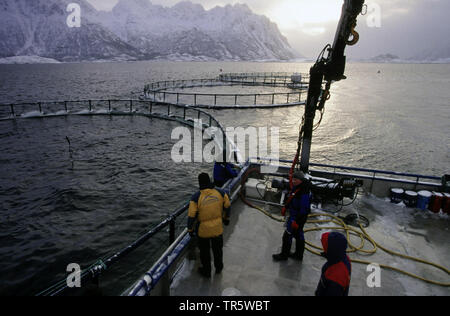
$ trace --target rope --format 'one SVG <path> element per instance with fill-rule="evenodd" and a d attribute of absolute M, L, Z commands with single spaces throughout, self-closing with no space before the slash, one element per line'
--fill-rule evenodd
<path fill-rule="evenodd" d="M 428 265 L 438 269 L 449 275 L 450 271 L 445 267 L 427 260 L 406 255 L 388 249 L 382 246 L 373 239 L 366 231 L 361 223 L 359 221 L 359 230 L 349 226 L 340 218 L 331 214 L 320 213 L 318 214 L 312 214 L 308 216 L 307 224 L 322 224 L 331 223 L 337 226 L 317 227 L 306 228 L 304 231 L 305 234 L 309 232 L 324 230 L 340 230 L 344 232 L 347 238 L 349 248 L 348 253 L 360 253 L 366 255 L 374 255 L 379 249 L 391 255 Z M 385 269 L 394 271 L 422 281 L 434 285 L 446 287 L 450 287 L 450 283 L 448 283 L 432 280 L 389 265 L 381 264 L 379 266 Z M 241 193 L 241 198 L 246 204 L 279 222 L 284 222 L 284 219 L 281 219 L 271 214 L 267 211 L 246 201 Z M 322 256 L 323 248 L 315 245 L 308 241 L 305 242 L 309 247 L 304 248 L 315 255 Z M 351 259 L 351 262 L 367 265 L 374 264 L 372 262 L 356 259 Z M 361 241 L 359 245 L 354 245 L 349 237 L 352 235 L 359 237 Z M 329 217 L 330 219 L 321 220 L 316 217 Z M 366 244 L 370 244 L 372 248 L 366 249 Z"/>

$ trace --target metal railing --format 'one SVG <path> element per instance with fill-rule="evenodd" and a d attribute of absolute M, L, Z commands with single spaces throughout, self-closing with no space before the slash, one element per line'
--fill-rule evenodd
<path fill-rule="evenodd" d="M 385 195 L 391 186 L 397 185 L 408 189 L 415 190 L 421 189 L 438 190 L 442 187 L 442 178 L 435 176 L 431 176 L 380 170 L 333 165 L 329 165 L 316 163 L 312 163 L 309 165 L 315 169 L 310 170 L 312 174 L 329 177 L 354 177 L 365 181 L 365 187 L 369 193 L 378 193 L 378 195 Z M 278 161 L 282 170 L 290 170 L 293 161 L 283 159 Z M 254 158 L 250 160 L 263 163 L 268 160 L 264 158 Z M 280 164 L 287 164 L 284 166 Z"/>
<path fill-rule="evenodd" d="M 171 270 L 178 260 L 186 250 L 190 244 L 191 238 L 187 232 L 185 229 L 178 237 L 168 248 L 166 251 L 144 275 L 132 288 L 125 293 L 125 295 L 132 296 L 149 296 L 158 284 L 159 285 L 163 280 L 162 290 L 161 290 L 164 295 L 170 295 L 170 286 L 174 276 L 176 273 L 169 275 Z M 222 187 L 229 196 L 232 204 L 238 197 L 238 194 L 241 190 L 241 180 L 251 166 L 249 162 L 247 161 L 236 178 L 229 181 Z"/>
<path fill-rule="evenodd" d="M 176 120 L 186 124 L 191 125 L 194 120 L 201 120 L 205 123 L 207 127 L 217 127 L 223 132 L 223 127 L 212 115 L 200 109 L 185 106 L 177 104 L 163 103 L 141 100 L 117 100 L 110 99 L 106 100 L 88 100 L 66 101 L 53 101 L 31 102 L 12 104 L 0 104 L 0 120 L 4 120 L 61 116 L 74 115 L 145 115 L 167 119 Z"/>
<path fill-rule="evenodd" d="M 99 285 L 99 278 L 101 274 L 108 270 L 122 259 L 154 237 L 169 228 L 169 244 L 175 243 L 176 237 L 176 220 L 181 216 L 185 214 L 189 206 L 188 202 L 171 214 L 161 222 L 131 244 L 104 260 L 100 260 L 82 271 L 80 275 L 80 281 L 84 284 L 87 282 L 91 282 L 94 284 Z M 66 280 L 63 280 L 36 295 L 41 296 L 57 296 L 74 290 L 68 287 Z"/>
<path fill-rule="evenodd" d="M 240 156 L 237 147 L 232 140 L 229 139 L 221 123 L 212 115 L 200 108 L 196 108 L 185 105 L 141 100 L 117 100 L 110 99 L 106 100 L 88 100 L 66 101 L 51 101 L 22 103 L 5 105 L 0 103 L 0 120 L 8 120 L 32 118 L 40 118 L 75 115 L 117 115 L 121 116 L 128 115 L 145 116 L 174 121 L 193 127 L 201 127 L 211 133 L 210 137 L 219 145 L 221 151 L 225 150 L 227 157 L 232 157 L 236 154 Z"/>
<path fill-rule="evenodd" d="M 230 73 L 231 74 L 222 74 L 215 78 L 190 79 L 184 80 L 170 80 L 154 82 L 145 85 L 145 90 L 151 91 L 157 91 L 171 89 L 178 89 L 198 87 L 228 86 L 243 85 L 254 85 L 275 84 L 286 88 L 292 81 L 292 76 L 299 75 L 294 73 L 238 73 L 234 74 Z M 309 83 L 309 74 L 300 74 L 302 79 L 301 81 L 306 87 Z"/>
<path fill-rule="evenodd" d="M 238 108 L 246 109 L 247 108 L 264 107 L 269 108 L 273 107 L 294 106 L 301 105 L 305 103 L 304 97 L 305 91 L 283 93 L 249 94 L 225 94 L 191 93 L 160 91 L 147 92 L 145 95 L 146 99 L 156 102 L 167 103 L 181 105 L 186 105 L 199 108 L 219 108 L 223 109 Z"/>
<path fill-rule="evenodd" d="M 304 73 L 286 72 L 254 72 L 252 73 L 224 73 L 219 76 L 220 77 L 227 78 L 225 77 L 232 78 L 248 78 L 252 77 L 259 78 L 290 78 L 293 76 L 301 75 L 303 77 L 301 78 L 309 79 L 309 74 Z"/>
<path fill-rule="evenodd" d="M 237 82 L 235 83 L 243 82 L 248 84 L 273 85 L 280 85 L 289 87 L 292 82 L 292 77 L 300 77 L 301 83 L 306 87 L 309 83 L 309 74 L 303 73 L 271 72 L 273 73 L 267 72 L 269 73 L 228 73 L 222 74 L 218 77 L 221 81 L 230 82 Z"/>
<path fill-rule="evenodd" d="M 63 101 L 35 102 L 5 105 L 0 105 L 0 113 L 6 109 L 7 115 L 1 119 L 5 120 L 9 120 L 33 118 L 46 118 L 58 116 L 81 115 L 137 115 L 177 121 L 190 126 L 194 126 L 195 120 L 202 120 L 202 128 L 216 127 L 216 129 L 225 135 L 222 125 L 210 114 L 200 109 L 191 108 L 179 105 L 155 103 L 154 102 L 137 100 L 79 100 L 77 101 Z M 190 204 L 186 203 L 161 222 L 128 246 L 104 260 L 100 260 L 82 271 L 81 276 L 81 281 L 86 282 L 91 281 L 95 284 L 98 284 L 100 275 L 104 272 L 109 269 L 123 258 L 144 244 L 153 237 L 163 232 L 168 228 L 170 245 L 176 240 L 176 220 L 187 211 Z M 41 292 L 37 295 L 48 296 L 54 296 L 63 294 L 71 289 L 67 286 L 66 280 L 63 280 Z M 228 143 L 228 139 L 221 137 L 224 142 L 220 145 L 225 146 L 229 146 L 232 152 L 236 148 L 232 142 Z"/>
<path fill-rule="evenodd" d="M 145 85 L 144 90 L 143 98 L 150 101 L 176 104 L 180 104 L 203 108 L 210 108 L 227 109 L 234 108 L 247 109 L 263 107 L 269 108 L 301 105 L 305 104 L 304 96 L 307 89 L 309 75 L 301 74 L 302 83 L 293 83 L 291 76 L 295 74 L 281 73 L 256 73 L 254 74 L 223 74 L 214 79 L 199 79 L 163 81 L 155 82 Z M 229 94 L 223 93 L 190 93 L 178 91 L 184 89 L 198 87 L 237 86 L 268 86 L 289 88 L 295 91 L 291 92 L 255 93 L 233 93 Z"/>
<path fill-rule="evenodd" d="M 185 105 L 141 100 L 109 100 L 93 100 L 59 101 L 31 102 L 14 104 L 0 104 L 0 121 L 5 120 L 9 120 L 33 118 L 43 118 L 74 115 L 117 115 L 121 116 L 128 115 L 145 116 L 174 121 L 193 127 L 200 127 L 210 133 L 210 137 L 219 145 L 221 152 L 225 151 L 228 157 L 233 157 L 235 154 L 240 155 L 237 147 L 232 140 L 228 138 L 226 133 L 220 122 L 212 115 L 200 108 L 196 108 Z"/>
<path fill-rule="evenodd" d="M 368 179 L 377 178 L 381 178 L 383 176 L 402 177 L 396 180 L 402 181 L 407 181 L 407 180 L 419 183 L 425 182 L 422 180 L 428 180 L 441 181 L 442 179 L 438 177 L 400 172 L 389 171 L 372 169 L 341 166 L 334 165 L 330 165 L 315 163 L 311 163 L 310 166 L 323 169 L 333 174 L 337 174 L 342 171 L 353 171 L 365 173 Z M 277 162 L 286 164 L 290 168 L 292 164 L 292 160 L 281 159 Z M 269 161 L 269 159 L 265 158 L 251 158 L 250 161 Z M 395 181 L 395 178 L 389 178 Z"/>

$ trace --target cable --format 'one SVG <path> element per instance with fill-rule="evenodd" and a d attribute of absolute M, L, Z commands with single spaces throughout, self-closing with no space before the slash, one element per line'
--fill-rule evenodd
<path fill-rule="evenodd" d="M 331 214 L 319 213 L 317 214 L 309 214 L 307 224 L 317 224 L 332 223 L 337 226 L 323 227 L 316 227 L 306 228 L 304 231 L 305 234 L 312 231 L 329 230 L 342 230 L 346 235 L 349 249 L 347 253 L 361 253 L 367 255 L 373 255 L 379 249 L 391 255 L 417 262 L 434 267 L 450 275 L 450 270 L 438 264 L 419 258 L 417 258 L 392 251 L 382 246 L 372 239 L 372 238 L 365 230 L 361 222 L 361 218 L 368 223 L 367 219 L 356 214 L 356 220 L 360 230 L 351 227 L 344 221 L 353 217 L 351 216 L 343 219 Z M 395 267 L 383 264 L 380 264 L 380 267 L 386 269 L 394 271 L 422 281 L 430 284 L 447 287 L 450 287 L 450 283 L 446 283 L 425 278 Z M 245 200 L 245 197 L 241 194 L 242 201 L 251 207 L 260 211 L 271 218 L 279 222 L 283 221 L 269 213 L 265 210 L 252 204 Z M 315 255 L 322 256 L 323 248 L 315 245 L 310 242 L 306 241 L 306 243 L 309 247 L 304 248 Z M 360 245 L 355 246 L 350 239 L 350 234 L 359 237 L 361 241 Z M 367 265 L 373 264 L 372 262 L 356 259 L 351 259 L 351 262 Z M 367 242 L 372 245 L 372 249 L 366 250 L 365 246 Z M 321 220 L 316 220 L 317 217 L 328 217 L 331 219 Z M 314 249 L 320 250 L 316 252 Z"/>
<path fill-rule="evenodd" d="M 348 226 L 342 219 L 330 214 L 313 214 L 308 217 L 311 219 L 315 217 L 323 216 L 330 217 L 332 220 L 308 220 L 308 224 L 324 223 L 331 222 L 339 225 L 335 227 L 317 227 L 305 229 L 305 233 L 320 230 L 343 230 L 346 234 L 350 250 L 347 252 L 352 253 L 361 252 L 368 255 L 377 253 L 378 248 L 389 254 L 395 256 L 432 266 L 450 275 L 449 269 L 435 263 L 423 259 L 410 256 L 395 252 L 384 247 L 374 241 L 364 228 L 360 222 L 359 225 L 359 231 Z M 450 283 L 446 283 L 438 281 L 431 280 L 414 274 L 398 268 L 382 264 L 380 264 L 380 267 L 398 272 L 425 282 L 439 286 L 450 287 Z M 350 233 L 359 236 L 361 239 L 361 245 L 357 246 L 353 245 L 350 239 Z M 368 265 L 373 263 L 357 259 L 350 260 L 353 262 Z M 369 250 L 364 249 L 365 241 L 367 241 L 372 245 L 373 249 Z M 307 241 L 306 244 L 313 248 L 323 251 L 322 247 L 318 247 Z M 305 248 L 310 252 L 317 255 L 321 255 L 320 253 L 309 248 Z"/>
<path fill-rule="evenodd" d="M 331 44 L 327 44 L 323 49 L 319 55 L 316 61 L 316 63 L 317 63 L 322 60 L 325 54 L 325 53 L 327 50 L 332 48 Z"/>
<path fill-rule="evenodd" d="M 274 220 L 278 222 L 285 222 L 285 219 L 274 215 L 262 208 L 256 206 L 248 201 L 245 197 L 244 192 L 245 188 L 245 184 L 251 173 L 256 173 L 260 174 L 260 168 L 252 168 L 247 171 L 242 178 L 241 183 L 241 189 L 239 193 L 241 199 L 244 203 L 250 207 L 255 209 L 261 212 L 265 215 Z"/>
<path fill-rule="evenodd" d="M 309 214 L 307 224 L 319 224 L 332 223 L 337 226 L 325 227 L 311 227 L 304 230 L 305 235 L 309 232 L 323 230 L 342 230 L 346 235 L 349 249 L 347 253 L 361 253 L 365 255 L 373 255 L 380 249 L 388 254 L 428 265 L 443 271 L 449 275 L 450 273 L 449 269 L 435 263 L 423 259 L 410 256 L 395 252 L 384 247 L 377 243 L 365 230 L 369 224 L 368 219 L 358 214 L 352 214 L 343 219 L 331 214 L 320 213 L 316 214 Z M 259 211 L 277 222 L 285 222 L 285 219 L 278 217 L 259 207 L 254 205 L 245 199 L 243 192 L 245 184 L 251 173 L 256 173 L 260 174 L 260 168 L 254 168 L 247 171 L 241 181 L 241 187 L 240 196 L 243 202 L 249 206 Z M 431 280 L 392 266 L 380 264 L 382 268 L 395 271 L 430 284 L 447 287 L 450 287 L 450 283 L 446 283 L 438 281 Z M 322 256 L 323 248 L 306 241 L 306 243 L 309 247 L 304 248 L 315 255 Z M 350 234 L 359 237 L 361 241 L 360 245 L 355 246 L 350 239 Z M 372 262 L 356 259 L 351 259 L 352 262 L 361 264 L 370 265 Z M 365 246 L 367 242 L 372 245 L 372 249 L 366 250 Z M 350 204 L 355 203 L 359 191 L 357 191 L 353 200 Z M 352 221 L 352 224 L 359 227 L 354 228 L 350 227 L 348 222 Z M 330 219 L 314 219 L 318 217 L 327 217 Z M 312 249 L 318 249 L 319 252 Z"/>

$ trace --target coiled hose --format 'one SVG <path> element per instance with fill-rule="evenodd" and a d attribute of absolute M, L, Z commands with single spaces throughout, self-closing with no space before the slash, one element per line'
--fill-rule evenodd
<path fill-rule="evenodd" d="M 328 226 L 312 227 L 304 229 L 304 233 L 323 230 L 334 230 L 343 231 L 347 238 L 349 248 L 348 253 L 361 253 L 367 255 L 374 255 L 379 249 L 391 255 L 431 266 L 444 272 L 449 276 L 450 270 L 445 267 L 427 260 L 410 256 L 393 251 L 384 247 L 379 244 L 367 233 L 362 224 L 358 222 L 359 226 L 359 230 L 348 225 L 340 218 L 331 214 L 322 213 L 318 214 L 309 214 L 307 224 L 325 224 L 329 223 L 337 226 Z M 242 179 L 242 186 L 240 196 L 243 202 L 250 207 L 255 209 L 261 212 L 265 215 L 278 222 L 284 222 L 286 219 L 274 215 L 260 207 L 254 205 L 247 200 L 243 191 L 249 175 L 254 172 L 259 173 L 260 168 L 255 168 L 247 171 L 246 175 Z M 391 266 L 383 264 L 378 264 L 382 268 L 394 271 L 422 281 L 434 285 L 446 287 L 450 287 L 450 283 L 441 282 L 425 278 L 401 269 Z M 323 248 L 315 245 L 306 240 L 306 250 L 315 255 L 322 256 Z M 350 235 L 358 236 L 361 241 L 359 245 L 355 245 L 351 242 Z M 367 265 L 374 264 L 372 262 L 356 259 L 351 259 L 352 262 Z M 364 249 L 367 243 L 371 244 L 371 250 Z M 328 219 L 314 219 L 319 217 L 328 217 Z"/>

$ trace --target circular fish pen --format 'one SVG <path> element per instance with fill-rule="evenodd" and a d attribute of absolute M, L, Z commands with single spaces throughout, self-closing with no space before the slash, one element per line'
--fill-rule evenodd
<path fill-rule="evenodd" d="M 121 116 L 132 115 L 143 116 L 168 120 L 175 121 L 194 128 L 197 127 L 197 121 L 201 124 L 199 127 L 208 132 L 212 140 L 223 140 L 217 143 L 221 148 L 221 152 L 224 148 L 231 158 L 238 150 L 234 143 L 225 137 L 225 131 L 220 122 L 210 114 L 199 108 L 194 108 L 180 104 L 162 103 L 156 103 L 151 101 L 139 100 L 109 100 L 94 100 L 60 101 L 34 102 L 5 105 L 5 104 L 0 105 L 0 121 L 4 120 L 52 117 L 74 115 L 114 115 Z"/>
<path fill-rule="evenodd" d="M 215 79 L 167 81 L 146 86 L 146 97 L 138 100 L 130 99 L 80 100 L 29 102 L 14 104 L 0 104 L 0 121 L 12 121 L 16 125 L 18 120 L 31 119 L 35 122 L 45 122 L 44 118 L 61 118 L 65 121 L 81 117 L 107 117 L 114 121 L 123 117 L 135 118 L 153 118 L 177 122 L 195 129 L 201 128 L 207 136 L 219 146 L 221 152 L 224 148 L 228 158 L 237 157 L 238 161 L 242 160 L 239 151 L 233 141 L 227 138 L 221 123 L 212 115 L 201 108 L 214 108 L 218 109 L 233 108 L 271 108 L 304 105 L 303 96 L 306 92 L 307 84 L 301 81 L 307 77 L 296 77 L 290 74 L 270 73 L 266 74 L 225 74 Z M 169 241 L 173 242 L 185 219 L 180 216 L 187 212 L 184 204 L 158 225 L 131 243 L 131 238 L 128 246 L 122 249 L 117 248 L 113 254 L 105 252 L 96 263 L 91 259 L 81 264 L 85 266 L 90 260 L 91 264 L 84 272 L 83 278 L 92 274 L 91 272 L 109 270 L 112 265 L 121 258 L 125 257 L 131 250 L 140 249 L 146 240 L 150 239 L 168 229 Z M 253 93 L 212 93 L 188 93 L 185 89 L 199 88 L 230 87 L 234 89 L 239 86 L 246 88 L 260 87 L 262 89 L 289 89 L 289 92 Z M 82 154 L 77 150 L 73 151 L 73 143 L 78 144 L 78 139 L 66 137 L 69 148 L 69 171 L 77 171 L 84 161 L 80 162 L 72 155 Z M 79 192 L 73 188 L 69 188 L 67 192 L 57 193 L 63 200 L 71 198 L 71 194 L 75 195 L 74 203 L 79 203 L 78 198 Z M 41 295 L 56 295 L 65 289 L 53 287 L 41 293 Z M 192 102 L 182 102 L 182 97 L 192 97 Z M 196 102 L 208 97 L 216 102 Z M 104 279 L 102 283 L 109 285 L 111 281 Z M 171 92 L 172 89 L 178 89 L 182 92 Z M 146 169 L 139 167 L 138 172 Z M 232 99 L 227 104 L 226 99 Z M 45 284 L 50 280 L 44 280 Z"/>
<path fill-rule="evenodd" d="M 159 103 L 181 105 L 192 107 L 210 109 L 244 109 L 267 108 L 276 108 L 297 106 L 305 104 L 308 86 L 309 76 L 305 74 L 291 73 L 226 73 L 212 79 L 197 79 L 164 81 L 154 82 L 146 85 L 141 99 Z M 245 87 L 247 90 L 256 87 L 260 87 L 259 91 L 255 92 L 243 91 L 241 94 L 235 91 L 228 93 L 214 91 L 210 93 L 206 93 L 202 91 L 206 88 L 223 88 L 226 87 Z M 273 91 L 265 91 L 271 87 Z M 193 90 L 188 92 L 189 88 Z"/>

